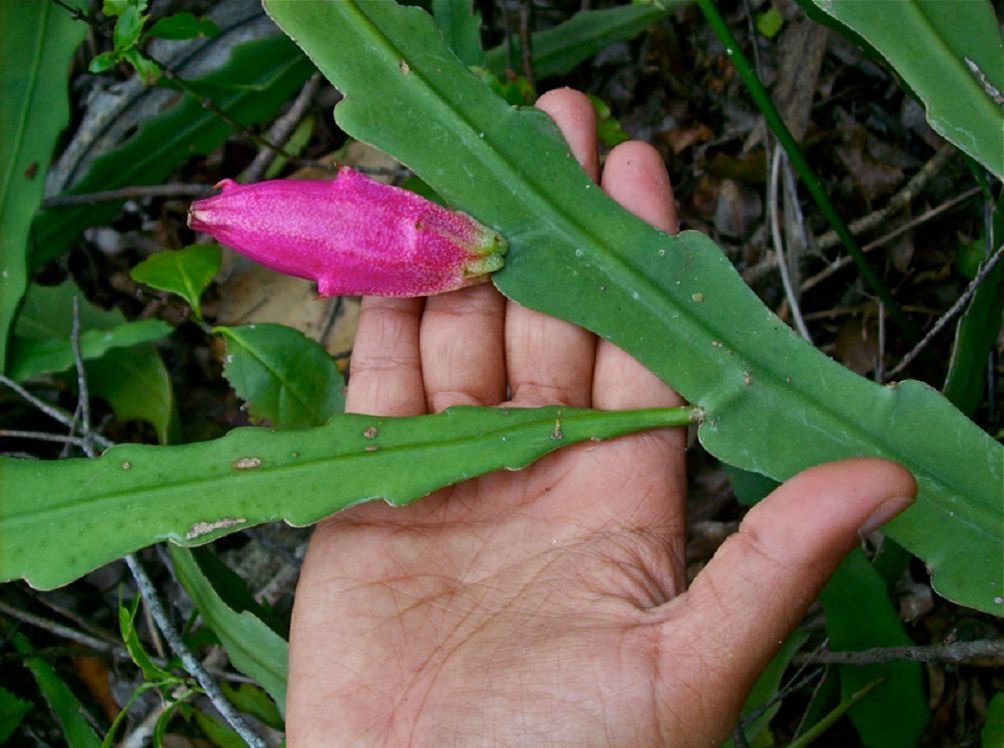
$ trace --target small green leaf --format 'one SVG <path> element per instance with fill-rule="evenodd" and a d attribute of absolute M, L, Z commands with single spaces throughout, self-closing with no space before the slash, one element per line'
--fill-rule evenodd
<path fill-rule="evenodd" d="M 588 94 L 596 112 L 597 126 L 597 134 L 601 142 L 606 146 L 611 148 L 631 138 L 624 130 L 617 119 L 613 117 L 609 105 L 596 95 Z"/>
<path fill-rule="evenodd" d="M 0 538 L 0 581 L 25 577 L 37 588 L 54 588 L 140 547 L 164 540 L 187 546 L 199 545 L 247 526 L 281 520 L 301 527 L 360 502 L 381 498 L 395 504 L 407 504 L 439 488 L 495 470 L 518 469 L 561 447 L 587 440 L 601 440 L 648 429 L 691 423 L 697 412 L 688 408 L 629 411 L 593 411 L 559 407 L 511 409 L 456 407 L 437 414 L 407 418 L 382 418 L 358 414 L 339 414 L 314 431 L 275 431 L 257 428 L 235 429 L 219 440 L 165 447 L 133 444 L 113 447 L 96 459 L 72 459 L 47 462 L 0 457 Z"/>
<path fill-rule="evenodd" d="M 152 344 L 143 344 L 125 348 L 110 349 L 101 357 L 87 363 L 88 381 L 90 394 L 104 399 L 111 405 L 119 421 L 141 419 L 153 425 L 161 444 L 176 443 L 181 440 L 181 436 L 172 382 L 157 350 Z"/>
<path fill-rule="evenodd" d="M 104 72 L 114 66 L 119 62 L 119 55 L 111 51 L 107 51 L 95 56 L 90 62 L 88 68 L 89 72 L 97 74 Z"/>
<path fill-rule="evenodd" d="M 145 12 L 148 6 L 148 0 L 104 0 L 102 7 L 102 12 L 105 16 L 112 17 L 119 17 L 129 9 L 134 8 L 139 12 Z"/>
<path fill-rule="evenodd" d="M 249 404 L 251 415 L 256 422 L 267 421 L 279 429 L 300 429 L 321 425 L 344 408 L 343 379 L 333 359 L 321 345 L 293 328 L 273 324 L 257 324 L 239 327 L 219 327 L 214 330 L 226 339 L 226 359 L 223 373 L 239 396 Z"/>
<path fill-rule="evenodd" d="M 784 22 L 782 17 L 776 9 L 772 8 L 759 15 L 756 21 L 756 28 L 763 36 L 769 39 L 773 38 L 780 30 Z"/>
<path fill-rule="evenodd" d="M 115 51 L 121 53 L 135 46 L 139 39 L 146 17 L 139 11 L 135 5 L 130 5 L 119 15 L 113 31 L 113 42 Z"/>
<path fill-rule="evenodd" d="M 101 742 L 85 715 L 85 709 L 69 687 L 49 663 L 37 657 L 29 656 L 24 659 L 24 664 L 32 674 L 38 687 L 56 718 L 57 723 L 69 748 L 99 748 Z M 14 632 L 9 638 L 20 653 L 30 655 L 34 650 L 29 640 L 22 633 Z"/>
<path fill-rule="evenodd" d="M 213 244 L 197 244 L 178 250 L 166 250 L 152 255 L 135 266 L 130 275 L 136 281 L 157 289 L 181 296 L 191 307 L 196 318 L 201 320 L 200 298 L 220 268 L 222 254 L 219 245 Z"/>
<path fill-rule="evenodd" d="M 294 156 L 299 156 L 312 138 L 316 125 L 316 118 L 312 115 L 307 115 L 301 120 L 284 146 L 284 151 Z M 285 156 L 277 154 L 263 176 L 265 180 L 273 179 L 277 177 L 286 165 L 287 161 Z"/>
<path fill-rule="evenodd" d="M 184 11 L 160 19 L 153 25 L 147 33 L 148 37 L 179 40 L 194 38 L 200 36 L 210 38 L 219 34 L 219 27 L 210 19 L 197 17 L 190 12 Z"/>
<path fill-rule="evenodd" d="M 146 85 L 152 85 L 160 78 L 161 72 L 160 67 L 152 60 L 144 55 L 138 48 L 134 47 L 125 50 L 122 54 L 122 59 L 133 67 Z"/>
<path fill-rule="evenodd" d="M 842 693 L 846 699 L 875 681 L 881 681 L 867 697 L 850 709 L 849 714 L 864 745 L 870 748 L 916 748 L 930 717 L 923 682 L 923 671 L 919 662 L 902 662 L 862 666 L 839 666 Z M 860 550 L 855 549 L 845 560 L 821 594 L 820 600 L 826 615 L 830 648 L 835 651 L 847 651 L 886 646 L 908 646 L 912 643 L 889 599 L 885 582 Z"/>
<path fill-rule="evenodd" d="M 281 714 L 285 706 L 289 643 L 274 631 L 255 614 L 259 606 L 253 602 L 249 608 L 234 608 L 224 600 L 205 573 L 199 559 L 205 563 L 211 554 L 207 549 L 189 550 L 169 544 L 168 548 L 178 580 L 195 603 L 204 622 L 218 637 L 234 667 L 258 682 L 273 699 Z"/>
<path fill-rule="evenodd" d="M 0 744 L 7 740 L 20 724 L 23 719 L 32 708 L 32 704 L 22 699 L 4 688 L 0 687 Z"/>
<path fill-rule="evenodd" d="M 140 640 L 134 624 L 136 615 L 142 599 L 138 595 L 134 600 L 132 607 L 128 608 L 120 601 L 118 610 L 120 634 L 132 660 L 142 672 L 145 679 L 152 682 L 164 683 L 179 682 L 181 679 L 154 663 L 145 650 Z"/>

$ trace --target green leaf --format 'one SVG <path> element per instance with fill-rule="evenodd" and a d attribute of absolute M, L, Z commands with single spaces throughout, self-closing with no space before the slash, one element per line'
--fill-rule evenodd
<path fill-rule="evenodd" d="M 158 440 L 161 444 L 176 443 L 182 439 L 172 383 L 170 377 L 156 348 L 151 344 L 142 344 L 126 348 L 111 349 L 99 358 L 89 362 L 86 367 L 90 394 L 104 399 L 111 405 L 117 418 L 121 421 L 140 419 L 150 423 L 156 431 Z"/>
<path fill-rule="evenodd" d="M 195 244 L 180 250 L 166 250 L 152 255 L 135 266 L 130 275 L 136 281 L 157 289 L 181 296 L 191 307 L 197 319 L 201 320 L 200 298 L 220 268 L 222 254 L 218 244 Z"/>
<path fill-rule="evenodd" d="M 213 37 L 219 34 L 219 27 L 210 19 L 197 17 L 190 12 L 184 11 L 160 19 L 153 25 L 147 33 L 148 37 L 177 40 L 193 38 L 198 36 Z"/>
<path fill-rule="evenodd" d="M 987 709 L 985 722 L 981 735 L 981 748 L 1004 748 L 1004 692 L 999 692 L 993 696 Z"/>
<path fill-rule="evenodd" d="M 154 663 L 145 650 L 140 640 L 134 624 L 141 600 L 137 595 L 131 608 L 126 607 L 120 600 L 118 610 L 120 634 L 132 661 L 136 664 L 147 681 L 168 683 L 181 681 L 175 675 Z"/>
<path fill-rule="evenodd" d="M 113 42 L 115 51 L 121 53 L 135 46 L 139 39 L 146 17 L 132 4 L 124 10 L 119 16 L 113 31 Z"/>
<path fill-rule="evenodd" d="M 817 7 L 867 40 L 892 66 L 926 106 L 928 119 L 934 130 L 986 167 L 999 179 L 1004 179 L 1004 65 L 1000 64 L 1004 45 L 992 4 L 984 0 L 957 2 L 950 0 L 899 0 L 895 2 L 859 2 L 855 0 L 813 0 Z"/>
<path fill-rule="evenodd" d="M 119 147 L 96 158 L 85 174 L 73 183 L 65 194 L 79 194 L 128 186 L 157 184 L 167 178 L 179 165 L 193 156 L 212 152 L 232 134 L 232 127 L 202 105 L 198 99 L 186 94 L 179 97 L 178 103 L 167 111 L 142 123 L 135 134 Z M 246 125 L 270 119 L 287 100 L 297 92 L 313 71 L 312 67 L 289 40 L 280 35 L 235 46 L 225 64 L 212 73 L 189 83 L 198 86 L 199 81 L 216 85 L 214 103 L 235 120 Z M 108 221 L 119 212 L 122 202 L 58 208 L 42 211 L 33 225 L 35 249 L 31 259 L 35 268 L 60 255 L 87 227 Z"/>
<path fill-rule="evenodd" d="M 915 748 L 930 718 L 923 683 L 923 671 L 919 662 L 903 662 L 863 666 L 839 666 L 842 692 L 845 700 L 872 682 L 881 681 L 869 695 L 850 710 L 849 714 L 866 748 Z M 888 596 L 885 581 L 857 548 L 847 557 L 822 593 L 820 599 L 826 615 L 830 648 L 835 651 L 848 651 L 879 647 L 912 645 Z"/>
<path fill-rule="evenodd" d="M 148 5 L 148 0 L 104 0 L 102 7 L 102 13 L 109 17 L 119 17 L 129 9 L 133 8 L 140 12 L 145 12 Z"/>
<path fill-rule="evenodd" d="M 69 748 L 99 748 L 101 742 L 85 716 L 85 709 L 72 691 L 49 663 L 37 657 L 30 656 L 24 659 L 24 664 L 32 674 L 38 687 L 56 718 L 58 725 Z M 30 654 L 33 650 L 31 643 L 23 634 L 15 632 L 9 637 L 16 649 L 23 654 Z"/>
<path fill-rule="evenodd" d="M 118 63 L 120 57 L 115 53 L 110 51 L 99 54 L 92 59 L 88 66 L 89 72 L 97 74 L 104 72 Z"/>
<path fill-rule="evenodd" d="M 808 632 L 798 629 L 789 636 L 771 660 L 754 685 L 743 706 L 741 717 L 743 724 L 743 733 L 747 740 L 754 744 L 781 707 L 781 701 L 778 694 L 783 676 L 793 658 L 809 637 Z M 747 724 L 743 715 L 756 711 L 759 715 Z M 724 744 L 728 748 L 734 748 L 731 739 Z"/>
<path fill-rule="evenodd" d="M 285 707 L 289 646 L 287 641 L 269 627 L 255 612 L 258 607 L 255 603 L 252 608 L 233 607 L 221 597 L 198 561 L 205 563 L 208 550 L 202 549 L 190 550 L 169 545 L 168 548 L 178 580 L 196 605 L 205 624 L 215 632 L 234 667 L 255 680 L 266 690 L 282 714 Z"/>
<path fill-rule="evenodd" d="M 481 14 L 474 9 L 472 0 L 432 0 L 432 12 L 448 46 L 459 59 L 467 66 L 484 66 L 485 56 L 481 43 Z"/>
<path fill-rule="evenodd" d="M 344 410 L 343 378 L 333 359 L 321 345 L 297 330 L 282 325 L 261 323 L 239 327 L 219 327 L 214 329 L 226 339 L 225 376 L 239 396 L 249 404 L 251 417 L 256 421 L 267 421 L 277 429 L 302 429 L 324 424 L 333 415 Z"/>
<path fill-rule="evenodd" d="M 646 2 L 639 2 L 610 9 L 579 11 L 568 21 L 550 29 L 532 34 L 531 39 L 534 72 L 538 80 L 568 73 L 606 47 L 613 43 L 633 38 L 674 9 L 690 0 L 654 0 Z M 486 53 L 486 66 L 498 76 L 503 77 L 511 59 L 508 44 L 504 43 Z M 275 11 L 274 0 L 266 0 L 266 6 Z M 519 50 L 513 50 L 513 59 L 519 60 Z"/>
<path fill-rule="evenodd" d="M 6 371 L 8 338 L 16 312 L 28 283 L 28 237 L 33 215 L 41 203 L 46 173 L 57 137 L 67 123 L 69 114 L 66 87 L 68 62 L 87 31 L 86 25 L 73 20 L 68 12 L 49 2 L 1 2 L 0 8 L 0 78 L 0 198 L 0 371 Z M 70 5 L 84 7 L 82 0 L 76 0 Z"/>
<path fill-rule="evenodd" d="M 538 111 L 513 109 L 497 98 L 445 49 L 429 17 L 421 9 L 355 1 L 288 3 L 266 0 L 266 8 L 345 96 L 336 109 L 336 118 L 349 135 L 382 149 L 410 167 L 447 201 L 501 232 L 510 243 L 506 266 L 492 277 L 504 294 L 524 305 L 580 325 L 621 346 L 708 414 L 698 432 L 703 446 L 725 462 L 781 481 L 813 464 L 852 456 L 877 455 L 900 461 L 917 475 L 920 495 L 913 507 L 886 527 L 888 534 L 928 564 L 940 593 L 960 603 L 1000 615 L 1004 610 L 1004 570 L 998 562 L 1004 543 L 1004 505 L 1000 502 L 1004 450 L 929 386 L 911 381 L 884 388 L 853 374 L 804 342 L 760 302 L 709 238 L 691 230 L 670 238 L 621 208 L 584 176 L 550 118 Z M 405 121 L 393 114 L 402 107 L 414 114 Z"/>
<path fill-rule="evenodd" d="M 613 117 L 609 105 L 596 95 L 588 94 L 589 98 L 596 113 L 597 125 L 597 136 L 602 144 L 610 148 L 630 139 L 629 135 L 624 131 L 617 119 Z"/>
<path fill-rule="evenodd" d="M 74 296 L 80 299 L 81 354 L 85 361 L 97 359 L 113 349 L 127 347 L 163 338 L 171 332 L 170 326 L 159 320 L 146 320 L 138 322 L 126 322 L 120 312 L 102 310 L 90 304 L 72 282 L 66 282 L 58 286 L 31 286 L 17 320 L 8 375 L 19 382 L 41 374 L 64 371 L 74 366 L 73 349 L 70 341 L 73 317 L 72 305 Z"/>
<path fill-rule="evenodd" d="M 0 743 L 6 741 L 17 728 L 23 719 L 32 708 L 32 704 L 20 698 L 4 688 L 0 687 Z"/>
<path fill-rule="evenodd" d="M 275 431 L 252 428 L 237 429 L 214 441 L 175 446 L 121 445 L 106 451 L 100 458 L 43 462 L 0 457 L 0 581 L 24 577 L 36 588 L 55 588 L 138 548 L 166 539 L 185 546 L 199 545 L 250 525 L 282 520 L 301 527 L 362 501 L 383 498 L 393 504 L 406 504 L 444 486 L 499 469 L 519 469 L 550 452 L 573 443 L 688 423 L 695 413 L 686 408 L 607 412 L 552 407 L 537 409 L 506 409 L 458 407 L 437 414 L 410 418 L 382 418 L 358 414 L 337 415 L 329 424 L 311 431 Z"/>
<path fill-rule="evenodd" d="M 776 9 L 771 8 L 765 12 L 758 15 L 756 22 L 756 28 L 763 36 L 769 39 L 777 35 L 784 23 L 783 19 Z"/>

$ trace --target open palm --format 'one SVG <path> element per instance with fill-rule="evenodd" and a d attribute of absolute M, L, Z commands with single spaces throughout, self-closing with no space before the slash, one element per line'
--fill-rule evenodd
<path fill-rule="evenodd" d="M 729 733 L 750 685 L 858 536 L 905 507 L 915 488 L 910 474 L 888 462 L 866 459 L 826 465 L 800 474 L 752 511 L 690 588 L 684 591 L 685 432 L 665 430 L 565 448 L 521 472 L 498 472 L 448 488 L 405 508 L 369 504 L 341 513 L 317 528 L 302 571 L 292 623 L 287 725 L 290 746 L 717 745 Z M 364 299 L 352 364 L 347 406 L 352 411 L 391 416 L 415 415 L 459 404 L 534 406 L 549 404 L 616 409 L 680 404 L 680 398 L 624 352 L 578 328 L 520 307 L 484 284 L 425 300 Z M 671 190 L 660 156 L 647 145 L 626 142 L 608 155 L 600 184 L 621 205 L 668 233 L 677 230 Z M 580 94 L 566 89 L 543 96 L 539 105 L 554 118 L 589 176 L 599 178 L 592 104 Z"/>

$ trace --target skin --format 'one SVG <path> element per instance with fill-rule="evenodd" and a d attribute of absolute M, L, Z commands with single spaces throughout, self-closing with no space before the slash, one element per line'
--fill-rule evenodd
<path fill-rule="evenodd" d="M 300 578 L 292 622 L 287 720 L 289 746 L 717 746 L 729 735 L 752 683 L 847 552 L 870 530 L 908 506 L 917 487 L 907 470 L 885 460 L 857 459 L 815 467 L 792 478 L 747 514 L 738 532 L 726 541 L 687 590 L 685 580 L 685 432 L 666 430 L 566 448 L 523 471 L 492 474 L 448 488 L 404 509 L 373 503 L 338 514 L 316 528 Z M 348 410 L 388 416 L 418 415 L 458 404 L 499 405 L 509 393 L 513 406 L 565 405 L 612 409 L 676 405 L 682 399 L 623 351 L 581 329 L 506 301 L 489 283 L 424 299 L 364 299 L 348 390 Z M 601 178 L 592 106 L 582 94 L 565 89 L 543 95 L 538 105 L 555 119 L 586 172 L 624 207 L 670 234 L 678 229 L 669 178 L 658 152 L 641 142 L 622 143 L 609 154 Z"/>

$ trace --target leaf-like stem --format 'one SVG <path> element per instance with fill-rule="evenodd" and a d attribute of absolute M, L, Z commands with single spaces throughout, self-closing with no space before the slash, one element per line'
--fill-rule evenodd
<path fill-rule="evenodd" d="M 887 287 L 876 274 L 847 226 L 838 213 L 784 122 L 763 85 L 716 6 L 714 0 L 697 0 L 698 4 L 716 35 L 723 45 L 751 96 L 799 174 L 823 215 L 831 225 L 856 263 L 863 278 L 883 303 L 897 326 L 912 339 L 918 338 L 918 331 L 893 298 Z"/>

